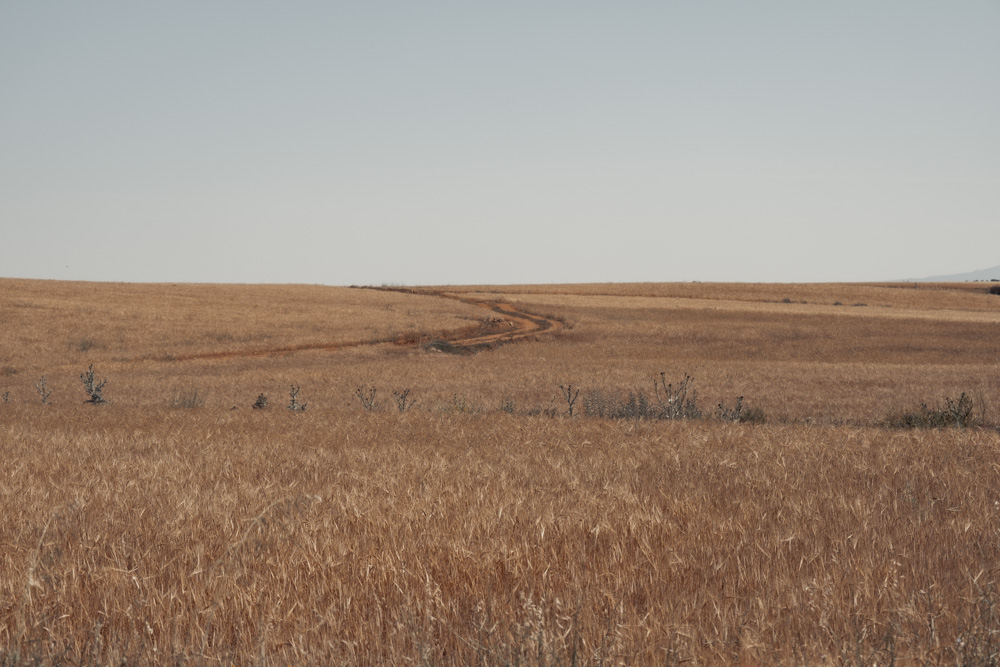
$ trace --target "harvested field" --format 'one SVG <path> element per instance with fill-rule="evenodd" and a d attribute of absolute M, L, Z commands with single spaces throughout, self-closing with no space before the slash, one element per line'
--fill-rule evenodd
<path fill-rule="evenodd" d="M 980 285 L 596 285 L 351 289 L 314 286 L 128 285 L 0 280 L 0 395 L 0 603 L 0 664 L 72 663 L 401 664 L 883 664 L 995 664 L 1000 658 L 1000 302 Z M 893 413 L 942 408 L 964 393 L 973 400 L 966 428 L 898 429 L 885 425 Z M 688 372 L 703 416 L 692 419 L 657 419 L 659 374 L 673 386 Z M 611 419 L 595 413 L 597 403 L 624 405 L 630 395 L 650 402 L 641 418 Z M 79 375 L 91 365 L 106 382 L 106 405 L 88 405 Z M 732 408 L 740 395 L 763 418 L 753 423 L 718 419 L 716 404 Z M 305 411 L 287 411 L 290 386 L 298 387 Z M 403 412 L 392 394 L 406 389 L 417 403 Z M 571 419 L 562 385 L 581 391 Z M 370 412 L 358 398 L 357 389 L 378 389 Z M 36 386 L 44 374 L 51 396 L 44 406 Z M 260 394 L 270 397 L 265 409 L 250 408 Z"/>

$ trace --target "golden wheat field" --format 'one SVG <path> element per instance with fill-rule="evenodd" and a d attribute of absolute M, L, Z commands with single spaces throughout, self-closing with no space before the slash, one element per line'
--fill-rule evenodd
<path fill-rule="evenodd" d="M 75 283 L 0 278 L 0 664 L 423 664 L 427 665 L 766 664 L 996 664 L 1000 657 L 1000 299 L 978 284 L 663 284 L 486 286 L 386 289 L 297 286 Z"/>

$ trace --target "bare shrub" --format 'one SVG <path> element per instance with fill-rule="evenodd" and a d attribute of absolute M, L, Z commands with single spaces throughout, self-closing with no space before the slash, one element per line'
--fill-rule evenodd
<path fill-rule="evenodd" d="M 251 405 L 252 409 L 261 410 L 265 409 L 268 404 L 268 398 L 264 393 L 260 393 L 254 403 Z"/>
<path fill-rule="evenodd" d="M 93 365 L 92 363 L 87 370 L 80 375 L 81 380 L 88 398 L 84 403 L 88 403 L 96 405 L 107 403 L 103 396 L 103 389 L 107 382 L 106 379 L 99 381 L 96 380 Z"/>
<path fill-rule="evenodd" d="M 717 405 L 716 416 L 719 420 L 737 422 L 741 420 L 744 398 L 743 396 L 739 396 L 734 407 L 729 409 L 724 402 Z"/>
<path fill-rule="evenodd" d="M 365 411 L 369 412 L 373 412 L 377 406 L 376 397 L 377 391 L 376 387 L 371 387 L 368 389 L 358 388 L 355 392 L 359 399 Z"/>
<path fill-rule="evenodd" d="M 413 407 L 416 403 L 416 399 L 409 399 L 410 388 L 406 388 L 400 391 L 394 391 L 393 396 L 397 406 L 398 411 L 402 413 Z"/>
<path fill-rule="evenodd" d="M 47 404 L 52 392 L 47 387 L 47 378 L 44 374 L 35 386 L 40 396 L 43 405 Z"/>
<path fill-rule="evenodd" d="M 290 389 L 290 402 L 288 406 L 288 409 L 294 412 L 298 412 L 305 411 L 308 405 L 304 403 L 299 403 L 297 397 L 301 388 L 293 384 Z"/>
<path fill-rule="evenodd" d="M 739 396 L 734 407 L 730 408 L 723 403 L 718 404 L 715 415 L 719 420 L 725 421 L 760 424 L 766 421 L 765 412 L 759 408 L 751 408 L 744 405 L 744 396 Z"/>
<path fill-rule="evenodd" d="M 574 393 L 572 385 L 560 385 L 560 389 L 567 404 L 568 417 L 573 417 L 575 408 L 574 407 L 580 392 L 579 388 Z"/>
<path fill-rule="evenodd" d="M 665 377 L 667 373 L 661 372 L 658 384 L 654 379 L 654 387 L 660 410 L 659 418 L 668 420 L 679 419 L 697 419 L 702 416 L 702 412 L 697 406 L 697 391 L 690 388 L 694 378 L 686 374 L 682 380 L 675 387 L 673 383 L 667 383 Z"/>

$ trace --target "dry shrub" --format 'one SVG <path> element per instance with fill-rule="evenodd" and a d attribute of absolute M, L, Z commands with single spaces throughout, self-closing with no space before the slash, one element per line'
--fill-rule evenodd
<path fill-rule="evenodd" d="M 885 425 L 890 428 L 940 428 L 947 427 L 962 428 L 979 425 L 980 421 L 973 418 L 973 412 L 974 406 L 972 398 L 964 392 L 956 399 L 947 396 L 939 407 L 931 408 L 923 402 L 917 412 L 908 411 L 896 412 L 887 417 Z"/>

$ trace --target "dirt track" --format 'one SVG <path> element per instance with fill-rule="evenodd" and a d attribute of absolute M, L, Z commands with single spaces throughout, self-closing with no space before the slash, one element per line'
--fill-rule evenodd
<path fill-rule="evenodd" d="M 544 332 L 562 329 L 562 321 L 522 311 L 511 303 L 493 300 L 472 298 L 460 294 L 428 289 L 394 288 L 375 288 L 382 290 L 452 299 L 491 311 L 496 315 L 483 320 L 480 331 L 474 335 L 464 335 L 441 339 L 427 337 L 416 339 L 410 337 L 372 341 L 360 341 L 324 344 L 310 344 L 172 356 L 164 361 L 215 360 L 246 358 L 289 354 L 305 351 L 329 351 L 387 343 L 399 345 L 426 345 L 427 349 L 455 353 L 472 353 L 519 340 Z"/>
<path fill-rule="evenodd" d="M 559 330 L 563 323 L 557 320 L 519 310 L 514 304 L 500 301 L 475 299 L 452 293 L 427 291 L 416 293 L 431 294 L 445 298 L 449 298 L 490 310 L 497 315 L 484 323 L 489 330 L 474 336 L 457 338 L 445 341 L 452 348 L 470 350 L 485 349 L 496 345 L 514 341 L 543 332 Z"/>

